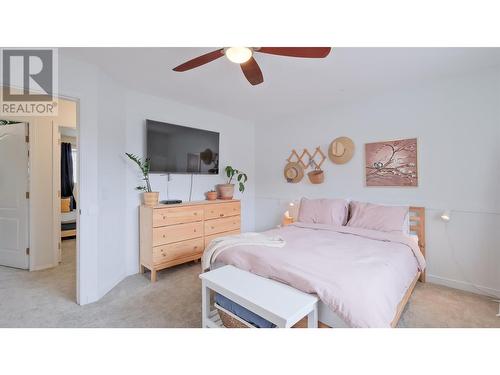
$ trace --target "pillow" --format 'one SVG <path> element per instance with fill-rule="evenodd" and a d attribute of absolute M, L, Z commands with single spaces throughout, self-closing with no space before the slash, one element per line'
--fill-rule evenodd
<path fill-rule="evenodd" d="M 66 213 L 71 211 L 71 198 L 69 197 L 65 198 L 61 198 L 61 211 L 62 213 Z"/>
<path fill-rule="evenodd" d="M 348 213 L 348 201 L 341 199 L 312 199 L 302 198 L 300 204 L 298 219 L 299 222 L 309 223 L 326 224 L 337 226 L 341 226 L 346 225 Z"/>
<path fill-rule="evenodd" d="M 380 231 L 387 232 L 402 233 L 406 234 L 404 230 L 406 218 L 409 211 L 409 206 L 390 206 L 380 205 L 364 202 L 354 201 L 350 203 L 350 218 L 347 224 L 347 226 Z"/>

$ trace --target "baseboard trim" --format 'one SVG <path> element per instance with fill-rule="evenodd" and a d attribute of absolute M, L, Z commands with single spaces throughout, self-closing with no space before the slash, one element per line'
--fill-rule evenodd
<path fill-rule="evenodd" d="M 488 287 L 477 285 L 480 290 L 475 287 L 472 283 L 451 279 L 433 275 L 427 274 L 426 277 L 428 282 L 445 286 L 474 293 L 484 295 L 489 294 L 496 297 L 500 298 L 500 290 Z"/>

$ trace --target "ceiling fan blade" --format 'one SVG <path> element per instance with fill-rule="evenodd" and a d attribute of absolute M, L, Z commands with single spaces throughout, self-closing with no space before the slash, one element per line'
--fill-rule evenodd
<path fill-rule="evenodd" d="M 327 56 L 331 51 L 331 47 L 261 47 L 260 49 L 256 49 L 256 52 L 285 56 L 293 57 L 312 58 L 323 58 Z"/>
<path fill-rule="evenodd" d="M 262 72 L 259 66 L 256 61 L 252 56 L 247 62 L 240 64 L 241 70 L 242 68 L 243 73 L 249 82 L 253 85 L 257 85 L 263 82 L 264 81 Z"/>
<path fill-rule="evenodd" d="M 174 71 L 181 72 L 189 70 L 200 66 L 206 64 L 219 58 L 224 56 L 223 49 L 219 49 L 197 57 L 182 64 L 178 66 L 173 69 Z"/>

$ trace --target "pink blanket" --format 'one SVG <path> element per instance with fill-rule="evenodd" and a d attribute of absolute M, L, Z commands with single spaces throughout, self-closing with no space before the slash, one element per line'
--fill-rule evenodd
<path fill-rule="evenodd" d="M 308 293 L 314 293 L 351 327 L 389 327 L 396 313 L 398 305 L 419 270 L 425 270 L 425 261 L 416 243 L 402 234 L 395 234 L 349 227 L 336 227 L 318 224 L 297 223 L 286 227 L 265 232 L 271 235 L 279 234 L 285 239 L 286 245 L 282 248 L 236 245 L 225 250 L 215 260 L 224 264 L 229 264 L 256 274 L 282 282 Z"/>

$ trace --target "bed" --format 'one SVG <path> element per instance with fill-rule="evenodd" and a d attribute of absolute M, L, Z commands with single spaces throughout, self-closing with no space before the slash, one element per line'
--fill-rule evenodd
<path fill-rule="evenodd" d="M 62 239 L 76 236 L 76 226 L 77 214 L 77 210 L 72 210 L 68 212 L 62 212 L 61 215 L 61 237 Z"/>
<path fill-rule="evenodd" d="M 297 223 L 278 229 L 264 232 L 269 235 L 279 235 L 285 239 L 286 245 L 282 248 L 273 248 L 258 246 L 232 246 L 220 253 L 212 264 L 212 269 L 229 264 L 256 274 L 283 282 L 305 292 L 317 294 L 321 301 L 319 305 L 319 316 L 320 326 L 340 328 L 349 327 L 396 327 L 396 326 L 418 280 L 425 282 L 425 209 L 421 207 L 409 207 L 408 226 L 413 237 L 407 242 L 399 236 L 371 231 L 317 224 L 305 224 Z M 223 318 L 228 318 L 223 311 L 218 313 Z M 218 296 L 218 304 L 222 302 Z"/>

